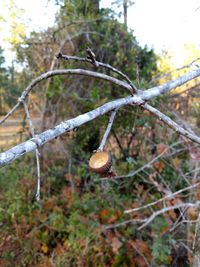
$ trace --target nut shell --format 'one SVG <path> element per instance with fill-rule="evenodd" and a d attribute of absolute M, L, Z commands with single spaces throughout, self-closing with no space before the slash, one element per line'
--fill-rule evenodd
<path fill-rule="evenodd" d="M 91 171 L 96 173 L 99 174 L 103 175 L 108 173 L 112 165 L 112 160 L 110 154 L 110 153 L 103 151 L 99 151 L 92 155 L 89 161 L 89 167 Z"/>

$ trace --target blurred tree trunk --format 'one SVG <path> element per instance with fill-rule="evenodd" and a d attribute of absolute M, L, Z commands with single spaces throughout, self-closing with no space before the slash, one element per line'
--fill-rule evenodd
<path fill-rule="evenodd" d="M 128 4 L 128 0 L 124 0 L 123 2 L 124 16 L 124 24 L 127 29 L 127 16 Z"/>

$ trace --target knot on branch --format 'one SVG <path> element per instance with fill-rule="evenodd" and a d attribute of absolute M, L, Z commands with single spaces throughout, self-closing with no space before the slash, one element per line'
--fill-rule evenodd
<path fill-rule="evenodd" d="M 34 138 L 31 139 L 32 142 L 36 145 L 37 149 L 42 145 L 42 142 L 40 140 L 38 135 L 35 135 Z"/>
<path fill-rule="evenodd" d="M 87 57 L 90 61 L 91 59 L 92 64 L 96 67 L 99 67 L 99 63 L 97 62 L 96 61 L 96 56 L 94 52 L 88 47 L 86 50 L 87 54 L 88 54 Z"/>
<path fill-rule="evenodd" d="M 22 94 L 22 96 L 18 98 L 18 102 L 23 104 L 25 100 L 25 98 Z"/>
<path fill-rule="evenodd" d="M 59 52 L 56 56 L 57 59 L 62 58 L 62 56 L 63 56 L 61 52 Z"/>

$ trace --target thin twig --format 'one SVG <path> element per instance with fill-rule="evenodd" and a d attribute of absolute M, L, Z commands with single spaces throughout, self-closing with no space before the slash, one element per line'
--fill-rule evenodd
<path fill-rule="evenodd" d="M 182 224 L 183 224 L 187 223 L 185 224 L 197 223 L 198 220 L 187 220 L 185 219 L 180 221 L 174 225 L 172 226 L 174 227 L 170 228 L 169 232 L 172 232 Z"/>
<path fill-rule="evenodd" d="M 95 66 L 99 66 L 107 69 L 112 71 L 112 72 L 116 73 L 125 79 L 127 82 L 131 87 L 133 91 L 133 93 L 136 93 L 138 90 L 136 86 L 134 85 L 128 77 L 128 76 L 123 73 L 119 70 L 115 68 L 108 64 L 103 63 L 95 60 L 95 61 L 97 65 Z M 85 62 L 92 64 L 94 64 L 94 62 L 90 59 L 89 58 L 85 58 L 74 56 L 62 55 L 64 54 L 60 53 L 57 56 L 58 60 L 60 58 L 67 60 L 71 60 Z"/>
<path fill-rule="evenodd" d="M 160 158 L 167 152 L 168 148 L 166 148 L 163 152 L 154 158 L 146 164 L 134 171 L 129 173 L 126 175 L 117 176 L 111 179 L 109 178 L 110 179 L 106 178 L 97 179 L 94 181 L 98 181 L 102 180 L 100 181 L 107 180 L 111 181 L 114 180 L 119 179 L 132 177 L 134 176 L 145 169 L 151 167 L 151 165 L 155 162 Z"/>
<path fill-rule="evenodd" d="M 152 164 L 155 162 L 165 154 L 166 154 L 167 151 L 172 148 L 178 144 L 182 143 L 181 142 L 177 142 L 168 147 L 161 153 L 150 161 L 141 167 L 136 170 L 129 173 L 125 175 L 118 176 L 111 178 L 107 179 L 109 178 L 102 178 L 93 180 L 96 181 L 102 181 L 107 180 L 112 182 L 113 181 L 117 179 L 128 178 L 133 177 L 145 169 L 148 168 L 152 167 Z M 170 155 L 171 157 L 171 154 Z"/>
<path fill-rule="evenodd" d="M 143 258 L 145 262 L 147 267 L 151 267 L 151 266 L 148 261 L 144 254 L 138 249 L 140 248 L 136 248 L 138 247 L 134 245 L 133 242 L 129 242 L 129 243 L 139 255 Z"/>
<path fill-rule="evenodd" d="M 198 215 L 197 222 L 195 226 L 194 240 L 192 245 L 192 249 L 195 250 L 196 244 L 196 243 L 198 240 L 199 233 L 200 229 L 200 212 L 198 208 L 199 215 L 198 213 Z M 199 209 L 199 204 L 198 207 Z"/>
<path fill-rule="evenodd" d="M 199 186 L 200 186 L 200 182 L 197 183 L 192 185 L 185 188 L 179 190 L 162 198 L 160 198 L 160 199 L 143 206 L 139 207 L 133 209 L 125 210 L 125 213 L 129 213 L 134 212 L 145 209 L 158 204 L 159 203 L 166 200 L 167 199 L 173 198 L 175 196 L 184 192 L 195 188 Z"/>
<path fill-rule="evenodd" d="M 10 117 L 23 102 L 27 97 L 34 87 L 40 82 L 51 77 L 59 75 L 81 75 L 95 78 L 102 79 L 106 81 L 108 81 L 124 88 L 128 90 L 132 95 L 132 88 L 130 85 L 123 81 L 121 81 L 115 78 L 105 74 L 97 72 L 81 69 L 63 69 L 59 70 L 51 70 L 47 72 L 42 74 L 33 80 L 25 89 L 22 93 L 18 100 L 17 104 L 13 107 L 11 111 L 6 114 L 0 121 L 0 125 L 9 117 Z"/>
<path fill-rule="evenodd" d="M 4 117 L 0 120 L 0 125 L 4 123 L 7 119 L 8 118 L 17 110 L 21 103 L 20 101 L 18 102 L 17 103 Z"/>
<path fill-rule="evenodd" d="M 182 70 L 187 68 L 196 67 L 196 68 L 199 67 L 199 64 L 195 63 L 197 64 L 194 63 L 199 60 L 200 60 L 200 57 L 197 58 L 192 61 L 192 62 L 187 65 L 183 66 L 179 68 L 174 69 L 164 74 L 165 75 L 160 75 L 156 77 L 155 76 L 151 82 L 150 82 L 151 84 L 156 82 L 157 81 L 161 79 L 166 78 L 170 76 L 171 76 L 171 74 Z"/>
<path fill-rule="evenodd" d="M 36 157 L 37 173 L 37 181 L 36 194 L 35 196 L 37 201 L 41 200 L 40 199 L 40 192 L 41 178 L 40 165 L 39 154 L 40 156 L 39 151 L 37 147 L 35 151 Z M 25 101 L 21 102 L 23 103 L 24 108 L 29 125 L 31 132 L 32 137 L 35 138 L 35 132 L 33 124 L 29 111 L 28 107 Z"/>
<path fill-rule="evenodd" d="M 198 68 L 196 69 L 191 71 L 183 75 L 178 78 L 171 80 L 161 85 L 153 87 L 144 91 L 139 91 L 138 93 L 142 95 L 142 99 L 144 100 L 148 100 L 152 98 L 168 92 L 173 89 L 186 83 L 187 82 L 200 76 L 200 68 Z"/>
<path fill-rule="evenodd" d="M 116 224 L 106 225 L 108 226 L 103 226 L 103 230 L 105 230 L 114 229 L 119 227 L 126 226 L 128 224 L 135 224 L 142 223 L 146 222 L 146 219 L 129 219 L 131 220 L 127 220 Z"/>
<path fill-rule="evenodd" d="M 144 102 L 141 98 L 136 95 L 130 96 L 113 101 L 107 103 L 98 108 L 86 113 L 79 116 L 75 118 L 64 122 L 53 128 L 42 133 L 36 137 L 17 146 L 12 148 L 5 152 L 0 154 L 0 166 L 6 165 L 17 158 L 28 152 L 35 150 L 37 146 L 41 146 L 45 143 L 61 135 L 62 134 L 96 118 L 112 110 L 128 105 L 138 105 L 148 110 L 165 122 L 169 126 L 179 133 L 193 141 L 200 144 L 200 137 L 191 133 L 184 129 L 168 117 L 156 109 Z M 117 83 L 124 83 L 122 82 L 107 75 L 103 78 L 104 75 L 102 74 L 80 70 L 70 70 L 70 74 L 74 74 L 78 72 L 79 74 L 83 71 L 84 75 L 91 73 L 97 78 L 96 74 L 100 75 L 102 79 L 106 78 L 106 79 L 110 80 L 114 79 L 113 82 L 116 80 Z M 127 86 L 129 84 L 124 84 Z M 69 70 L 65 70 L 68 72 Z"/>
<path fill-rule="evenodd" d="M 166 207 L 153 213 L 147 220 L 146 218 L 146 222 L 141 225 L 138 229 L 139 230 L 143 229 L 145 227 L 149 224 L 158 216 L 171 210 L 177 209 L 185 207 L 195 207 L 197 206 L 196 202 L 195 204 L 193 203 L 180 203 L 182 204 L 178 204 L 173 206 Z"/>
<path fill-rule="evenodd" d="M 196 207 L 197 204 L 193 203 L 182 203 L 173 206 L 165 207 L 164 208 L 153 213 L 149 218 L 141 219 L 132 219 L 118 223 L 119 224 L 114 224 L 106 226 L 103 227 L 103 230 L 114 229 L 119 227 L 126 226 L 128 224 L 133 224 L 144 223 L 137 229 L 140 230 L 145 227 L 149 224 L 158 216 L 171 210 L 177 209 L 181 208 Z"/>
<path fill-rule="evenodd" d="M 39 147 L 61 135 L 82 125 L 117 108 L 127 105 L 131 104 L 133 101 L 139 104 L 141 103 L 141 99 L 136 96 L 130 96 L 113 101 L 107 103 L 93 110 L 86 113 L 80 115 L 75 118 L 62 122 L 58 125 L 51 129 L 45 131 L 37 135 L 33 138 L 14 147 L 0 154 L 0 167 L 4 166 L 8 164 L 14 160 L 29 152 L 34 151 Z"/>
<path fill-rule="evenodd" d="M 109 119 L 109 120 L 106 131 L 105 132 L 99 147 L 97 150 L 98 151 L 103 151 L 104 148 L 108 137 L 112 127 L 114 120 L 117 110 L 116 108 L 115 110 L 113 110 Z"/>
<path fill-rule="evenodd" d="M 149 111 L 159 118 L 159 120 L 163 121 L 166 124 L 171 128 L 175 130 L 176 132 L 177 133 L 182 135 L 191 140 L 195 142 L 200 143 L 200 136 L 199 138 L 196 134 L 190 133 L 192 132 L 185 129 L 175 122 L 170 118 L 161 112 L 157 109 L 146 103 L 142 104 L 143 108 Z"/>

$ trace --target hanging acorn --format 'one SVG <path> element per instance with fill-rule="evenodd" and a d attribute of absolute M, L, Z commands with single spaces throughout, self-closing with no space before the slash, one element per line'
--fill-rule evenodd
<path fill-rule="evenodd" d="M 89 161 L 89 167 L 91 171 L 101 175 L 104 176 L 105 176 L 110 172 L 112 165 L 112 159 L 110 153 L 103 151 L 99 151 L 95 153 L 91 156 L 91 157 Z"/>

